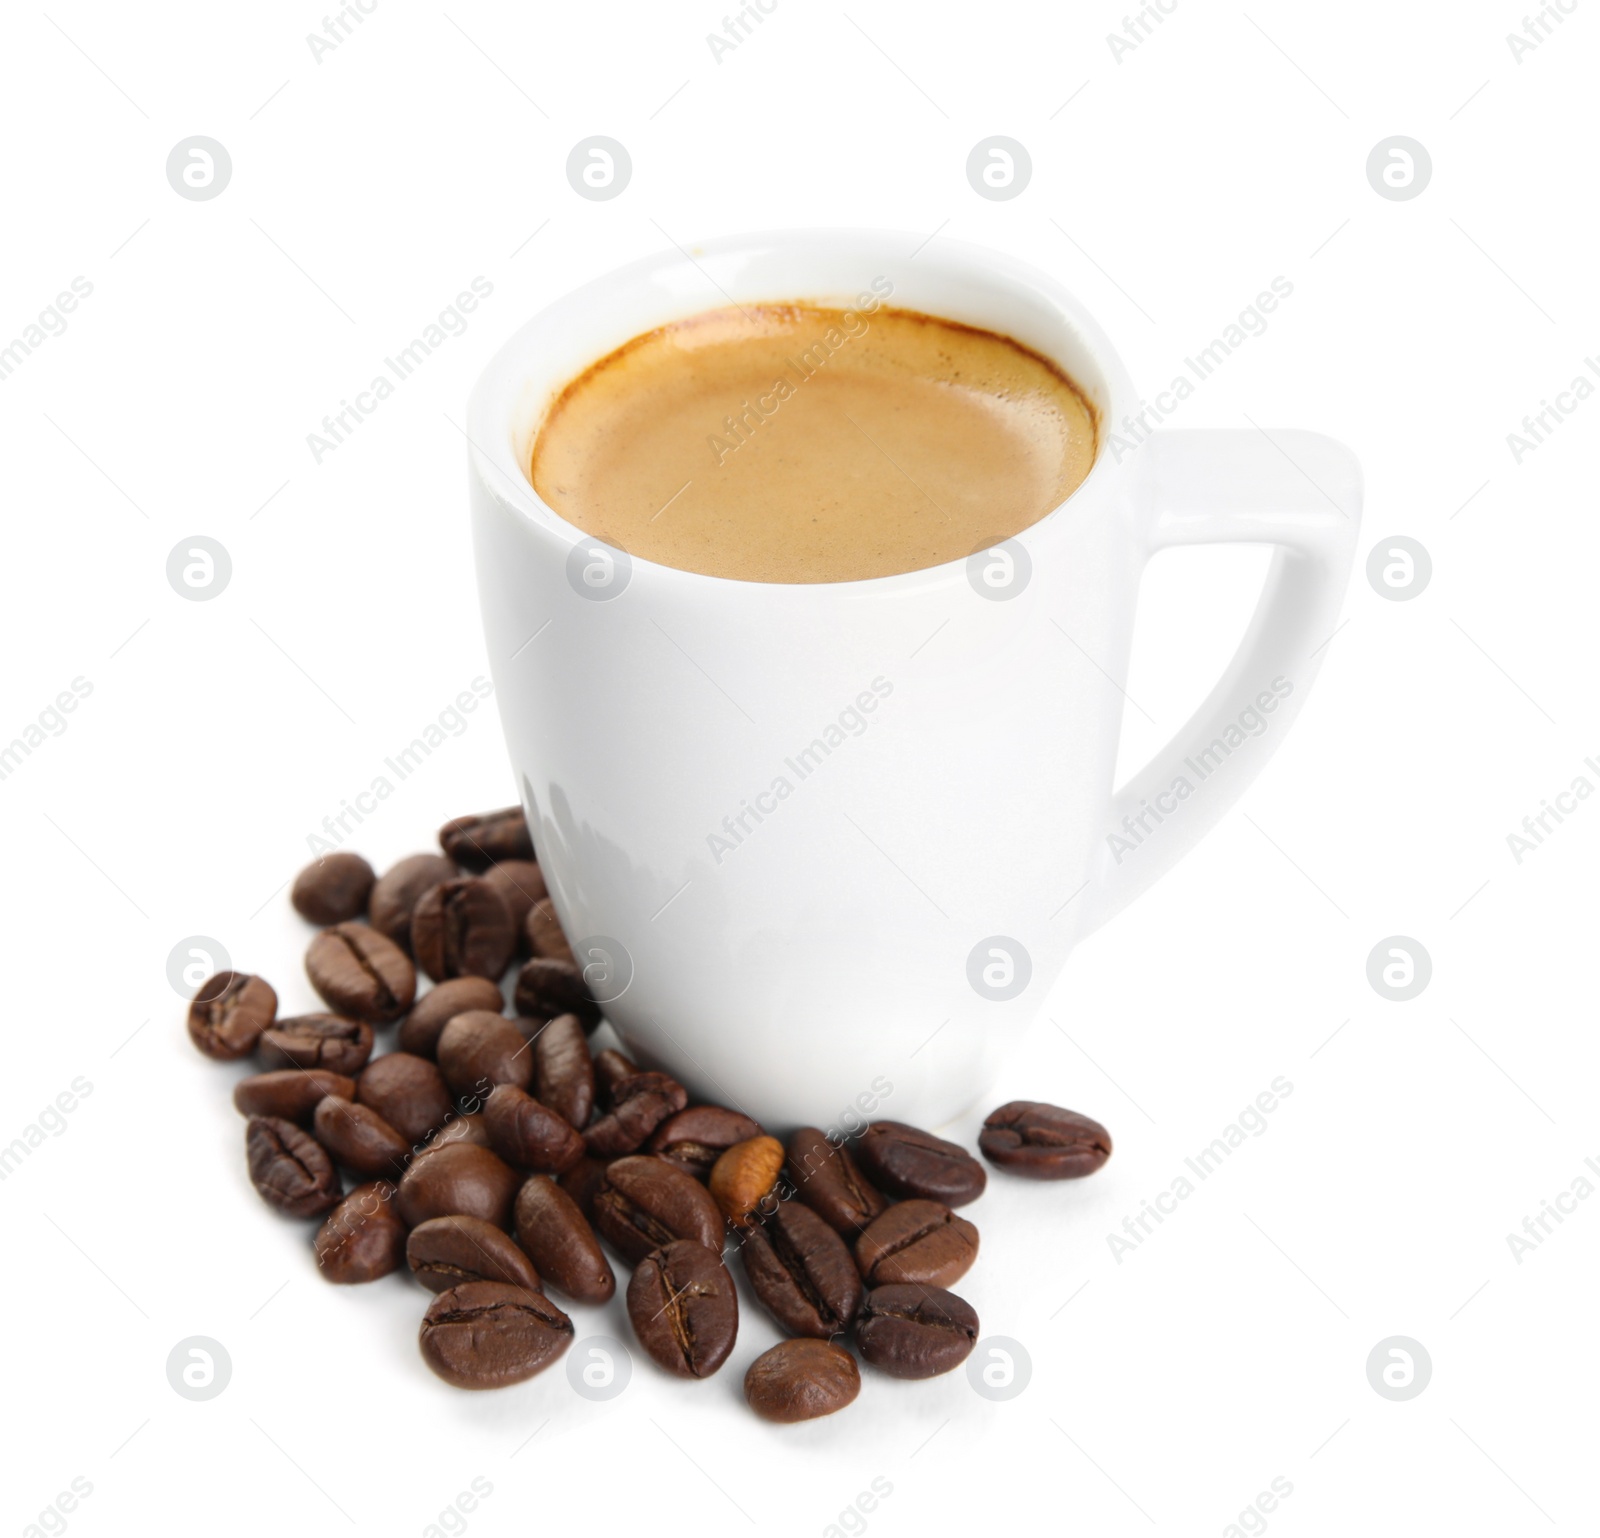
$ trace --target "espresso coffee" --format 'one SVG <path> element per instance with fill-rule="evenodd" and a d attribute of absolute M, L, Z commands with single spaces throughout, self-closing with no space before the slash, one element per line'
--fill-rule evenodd
<path fill-rule="evenodd" d="M 961 559 L 1026 529 L 1064 501 L 1085 480 L 1096 456 L 1096 414 L 1079 389 L 1049 361 L 1007 337 L 926 315 L 885 308 L 869 293 L 858 310 L 767 304 L 711 311 L 641 335 L 593 365 L 556 398 L 534 440 L 530 475 L 540 496 L 570 523 L 636 557 L 713 576 L 774 583 L 840 582 L 891 575 Z"/>

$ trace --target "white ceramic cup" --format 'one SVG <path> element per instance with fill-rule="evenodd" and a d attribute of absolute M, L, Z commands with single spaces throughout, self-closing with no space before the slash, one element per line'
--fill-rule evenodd
<path fill-rule="evenodd" d="M 874 1115 L 936 1127 L 978 1102 L 1039 1009 L 1074 945 L 1168 869 L 1221 817 L 1283 739 L 1334 631 L 1356 544 L 1362 476 L 1352 453 L 1330 439 L 1300 431 L 1161 430 L 1125 448 L 1138 399 L 1099 325 L 1049 276 L 985 248 L 894 233 L 843 230 L 732 237 L 634 262 L 556 302 L 520 329 L 488 365 L 471 398 L 469 428 L 474 541 L 489 658 L 516 781 L 558 913 L 609 1019 L 635 1057 L 780 1131 L 803 1123 L 847 1131 Z M 1095 403 L 1103 444 L 1091 475 L 1064 505 L 995 550 L 927 570 L 839 584 L 765 584 L 723 579 L 630 559 L 565 522 L 534 493 L 528 472 L 532 438 L 553 396 L 588 365 L 649 328 L 730 302 L 805 300 L 851 308 L 877 278 L 893 284 L 888 303 L 1007 334 L 1057 362 Z M 1112 785 L 1139 577 L 1151 554 L 1170 545 L 1243 541 L 1277 547 L 1254 620 L 1220 683 L 1168 745 L 1120 791 Z"/>

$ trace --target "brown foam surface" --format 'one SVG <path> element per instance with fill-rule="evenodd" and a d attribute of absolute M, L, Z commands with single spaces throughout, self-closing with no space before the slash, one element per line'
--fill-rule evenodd
<path fill-rule="evenodd" d="M 762 305 L 711 311 L 637 337 L 587 370 L 555 401 L 535 439 L 530 473 L 539 495 L 570 523 L 637 556 L 673 567 L 730 578 L 777 583 L 839 582 L 941 565 L 1024 530 L 1062 502 L 1087 477 L 1097 449 L 1094 413 L 1074 385 L 1049 362 L 1006 337 L 907 311 L 879 308 L 874 314 L 800 305 Z"/>

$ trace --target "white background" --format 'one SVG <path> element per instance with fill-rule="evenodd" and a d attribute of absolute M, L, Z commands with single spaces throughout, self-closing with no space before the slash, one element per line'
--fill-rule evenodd
<path fill-rule="evenodd" d="M 318 64 L 319 7 L 59 3 L 11 10 L 2 28 L 0 346 L 81 274 L 94 294 L 0 386 L 6 588 L 0 741 L 18 734 L 77 676 L 94 692 L 0 787 L 8 990 L 0 1143 L 20 1135 L 80 1075 L 93 1089 L 0 1185 L 8 1265 L 6 1530 L 20 1532 L 77 1476 L 93 1490 L 65 1519 L 71 1532 L 423 1532 L 476 1476 L 494 1490 L 464 1521 L 477 1534 L 589 1526 L 609 1501 L 657 1533 L 826 1533 L 876 1477 L 893 1492 L 839 1530 L 889 1534 L 1037 1524 L 1092 1533 L 1221 1533 L 1279 1475 L 1294 1492 L 1246 1532 L 1592 1530 L 1599 1200 L 1587 1199 L 1519 1264 L 1506 1239 L 1596 1157 L 1592 859 L 1600 811 L 1589 801 L 1518 865 L 1505 839 L 1600 753 L 1593 685 L 1594 402 L 1517 465 L 1505 438 L 1600 350 L 1593 295 L 1596 11 L 1586 0 L 1520 64 L 1506 44 L 1522 3 L 1177 6 L 1120 63 L 1106 43 L 1125 5 L 968 7 L 786 1 L 718 64 L 706 42 L 716 4 L 416 7 L 386 0 Z M 304 1226 L 278 1220 L 249 1191 L 229 1070 L 192 1051 L 165 962 L 184 936 L 208 934 L 278 985 L 285 1013 L 314 1005 L 282 883 L 307 857 L 306 837 L 485 667 L 470 575 L 460 414 L 472 378 L 502 337 L 555 295 L 635 256 L 727 231 L 863 223 L 987 242 L 1059 274 L 1100 316 L 1144 390 L 1163 385 L 1277 274 L 1295 293 L 1180 411 L 1182 426 L 1310 426 L 1349 442 L 1367 469 L 1367 517 L 1345 616 L 1308 709 L 1260 781 L 1199 851 L 1074 958 L 993 1098 L 1045 1097 L 1106 1120 L 1118 1151 L 1092 1181 L 1039 1188 L 997 1177 L 975 1207 L 984 1255 L 959 1290 L 1033 1362 L 1025 1392 L 992 1404 L 961 1373 L 916 1385 L 870 1376 L 849 1412 L 797 1429 L 759 1424 L 739 1398 L 744 1366 L 776 1336 L 754 1307 L 720 1376 L 685 1387 L 637 1356 L 630 1388 L 604 1405 L 580 1399 L 559 1367 L 515 1390 L 466 1396 L 430 1376 L 414 1346 L 425 1295 L 406 1277 L 340 1290 L 317 1277 Z M 1123 754 L 1132 768 L 1166 740 L 1223 667 L 1264 569 L 1258 551 L 1164 555 L 1145 582 Z M 363 827 L 356 844 L 382 869 L 454 814 L 514 799 L 496 721 L 483 711 Z M 479 274 L 494 295 L 346 444 L 317 465 L 305 437 Z M 1294 1091 L 1226 1165 L 1120 1264 L 1106 1239 L 1280 1074 Z M 570 146 L 599 132 L 629 147 L 634 180 L 613 202 L 584 202 L 563 175 Z M 996 133 L 1030 148 L 1034 180 L 1015 201 L 985 202 L 964 179 L 969 148 Z M 234 575 L 215 602 L 184 602 L 165 580 L 167 552 L 195 533 L 227 547 Z M 165 179 L 168 150 L 197 133 L 228 147 L 233 180 L 214 202 L 185 202 Z M 1422 941 L 1435 970 L 1422 996 L 1397 1005 L 1367 984 L 1368 951 L 1394 933 Z M 1371 547 L 1405 533 L 1432 553 L 1432 584 L 1411 602 L 1389 602 L 1363 576 Z M 221 1397 L 192 1404 L 167 1386 L 167 1353 L 192 1334 L 223 1342 L 233 1375 Z M 1378 197 L 1364 174 L 1370 148 L 1397 133 L 1428 147 L 1433 180 L 1414 201 Z M 1434 1365 L 1426 1391 L 1396 1404 L 1368 1386 L 1367 1354 L 1393 1334 L 1421 1341 Z M 575 1314 L 579 1335 L 629 1336 L 620 1301 Z"/>

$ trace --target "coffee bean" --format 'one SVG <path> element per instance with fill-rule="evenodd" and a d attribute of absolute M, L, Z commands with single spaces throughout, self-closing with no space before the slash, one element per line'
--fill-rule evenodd
<path fill-rule="evenodd" d="M 545 1175 L 532 1175 L 523 1184 L 516 1199 L 514 1214 L 516 1239 L 551 1287 L 580 1302 L 598 1304 L 608 1301 L 615 1293 L 615 1277 L 587 1220 L 569 1193 Z"/>
<path fill-rule="evenodd" d="M 326 1218 L 314 1241 L 314 1250 L 324 1278 L 335 1284 L 358 1284 L 372 1281 L 394 1272 L 404 1261 L 407 1229 L 394 1208 L 395 1185 L 386 1181 L 373 1181 L 353 1189 Z"/>
<path fill-rule="evenodd" d="M 705 1187 L 675 1166 L 651 1155 L 634 1155 L 610 1163 L 594 1200 L 594 1224 L 630 1264 L 636 1264 L 653 1250 L 678 1239 L 690 1239 L 720 1253 L 724 1226 L 722 1216 Z"/>
<path fill-rule="evenodd" d="M 320 1100 L 329 1095 L 349 1100 L 354 1097 L 356 1086 L 353 1078 L 319 1069 L 311 1070 L 281 1070 L 254 1075 L 238 1082 L 233 1090 L 233 1101 L 237 1110 L 243 1115 L 281 1118 L 299 1122 L 309 1120 Z"/>
<path fill-rule="evenodd" d="M 539 1173 L 559 1174 L 572 1167 L 584 1154 L 584 1142 L 576 1130 L 556 1113 L 513 1084 L 500 1084 L 489 1094 L 484 1107 L 485 1126 L 492 1146 L 502 1158 L 518 1168 Z"/>
<path fill-rule="evenodd" d="M 760 1135 L 732 1146 L 720 1156 L 709 1177 L 709 1190 L 725 1217 L 737 1227 L 747 1226 L 766 1202 L 773 1189 L 785 1158 L 784 1145 L 768 1135 Z"/>
<path fill-rule="evenodd" d="M 535 957 L 547 958 L 577 968 L 577 960 L 550 899 L 546 897 L 532 903 L 523 921 L 522 934 L 524 941 Z"/>
<path fill-rule="evenodd" d="M 782 1423 L 793 1423 L 831 1414 L 851 1404 L 860 1392 L 860 1373 L 854 1358 L 845 1347 L 816 1339 L 785 1340 L 758 1356 L 746 1372 L 743 1390 L 752 1409 L 765 1419 Z"/>
<path fill-rule="evenodd" d="M 510 963 L 518 939 L 505 904 L 496 890 L 485 880 L 468 877 L 444 882 L 428 890 L 416 901 L 411 920 L 412 951 L 419 967 L 436 982 L 469 975 L 498 980 Z"/>
<path fill-rule="evenodd" d="M 600 1008 L 591 997 L 577 968 L 570 963 L 536 956 L 522 966 L 515 984 L 513 1001 L 517 1014 L 547 1020 L 569 1013 L 577 1014 L 587 1030 L 592 1030 L 600 1021 Z"/>
<path fill-rule="evenodd" d="M 915 1127 L 892 1121 L 878 1121 L 867 1126 L 856 1147 L 856 1156 L 869 1177 L 885 1191 L 902 1198 L 917 1197 L 940 1201 L 950 1206 L 961 1206 L 981 1196 L 987 1182 L 984 1167 L 963 1148 Z"/>
<path fill-rule="evenodd" d="M 803 1126 L 792 1135 L 788 1143 L 786 1169 L 797 1198 L 818 1213 L 836 1231 L 850 1238 L 889 1205 L 883 1195 L 863 1176 L 846 1148 L 834 1145 L 821 1129 Z"/>
<path fill-rule="evenodd" d="M 525 1090 L 533 1075 L 533 1054 L 526 1040 L 514 1024 L 500 1014 L 475 1009 L 453 1016 L 439 1036 L 436 1051 L 439 1070 L 455 1095 L 483 1094 L 496 1085 L 509 1084 Z"/>
<path fill-rule="evenodd" d="M 978 1230 L 971 1222 L 956 1215 L 942 1203 L 913 1198 L 891 1206 L 868 1226 L 856 1241 L 856 1256 L 861 1275 L 869 1287 L 898 1283 L 921 1284 L 948 1287 L 965 1274 L 977 1256 L 979 1241 Z"/>
<path fill-rule="evenodd" d="M 420 1350 L 429 1367 L 449 1384 L 466 1389 L 489 1389 L 526 1381 L 560 1357 L 571 1343 L 574 1331 L 570 1318 L 540 1293 L 498 1282 L 469 1282 L 436 1295 L 429 1307 L 420 1330 Z"/>
<path fill-rule="evenodd" d="M 294 909 L 313 924 L 327 926 L 358 918 L 365 913 L 375 880 L 375 873 L 367 860 L 352 852 L 338 851 L 325 856 L 302 869 L 294 880 L 290 895 Z"/>
<path fill-rule="evenodd" d="M 371 1107 L 415 1147 L 420 1147 L 453 1113 L 452 1099 L 438 1068 L 430 1061 L 402 1052 L 390 1052 L 371 1061 L 356 1080 L 356 1100 Z"/>
<path fill-rule="evenodd" d="M 370 1107 L 329 1095 L 317 1105 L 313 1118 L 314 1136 L 338 1163 L 360 1175 L 396 1179 L 400 1177 L 411 1154 L 412 1144 Z"/>
<path fill-rule="evenodd" d="M 1112 1154 L 1111 1134 L 1099 1122 L 1075 1112 L 1041 1102 L 1016 1101 L 1005 1104 L 990 1114 L 979 1137 L 979 1150 L 994 1164 L 1013 1173 L 1035 1179 L 1081 1178 L 1099 1169 Z"/>
<path fill-rule="evenodd" d="M 746 1274 L 759 1300 L 786 1333 L 827 1339 L 848 1330 L 863 1300 L 862 1280 L 845 1241 L 812 1209 L 793 1201 L 783 1201 L 766 1220 L 743 1235 L 741 1251 Z"/>
<path fill-rule="evenodd" d="M 278 1000 L 274 989 L 258 976 L 225 970 L 204 981 L 194 996 L 188 1011 L 188 1030 L 193 1043 L 204 1055 L 219 1061 L 232 1061 L 250 1054 L 262 1034 L 273 1024 Z"/>
<path fill-rule="evenodd" d="M 762 1135 L 762 1129 L 753 1119 L 739 1112 L 716 1106 L 693 1106 L 677 1113 L 658 1126 L 648 1141 L 648 1151 L 658 1154 L 701 1180 L 706 1180 L 720 1155 L 736 1143 Z"/>
<path fill-rule="evenodd" d="M 416 972 L 408 956 L 382 934 L 365 924 L 345 923 L 320 932 L 311 943 L 306 956 L 306 971 L 315 990 L 336 1013 L 377 1026 L 397 1019 L 411 1007 L 415 994 Z"/>
<path fill-rule="evenodd" d="M 414 1159 L 398 1185 L 397 1210 L 408 1226 L 414 1227 L 430 1218 L 458 1214 L 473 1215 L 501 1228 L 508 1228 L 512 1203 L 522 1178 L 491 1150 L 469 1143 L 455 1143 L 426 1151 Z"/>
<path fill-rule="evenodd" d="M 366 1023 L 324 1013 L 315 1013 L 280 1019 L 260 1037 L 257 1050 L 262 1066 L 269 1070 L 293 1068 L 319 1068 L 354 1077 L 365 1065 L 373 1048 L 373 1031 Z"/>
<path fill-rule="evenodd" d="M 292 1122 L 281 1118 L 253 1116 L 247 1124 L 247 1160 L 251 1181 L 265 1202 L 287 1215 L 297 1217 L 317 1216 L 336 1206 L 342 1194 L 342 1184 L 327 1154 L 309 1135 Z"/>
<path fill-rule="evenodd" d="M 540 1030 L 533 1043 L 534 1073 L 534 1092 L 536 1097 L 575 1128 L 582 1128 L 588 1123 L 594 1108 L 595 1084 L 594 1070 L 584 1030 L 577 1016 L 569 1014 L 554 1018 Z"/>
<path fill-rule="evenodd" d="M 668 1115 L 676 1114 L 687 1106 L 687 1092 L 683 1085 L 666 1073 L 652 1070 L 639 1070 L 611 1085 L 609 1103 L 613 1111 L 622 1109 L 632 1101 L 647 1096 L 660 1096 L 670 1108 Z"/>
<path fill-rule="evenodd" d="M 498 1013 L 503 1009 L 503 999 L 497 982 L 481 977 L 467 976 L 442 982 L 421 996 L 399 1027 L 396 1044 L 400 1050 L 427 1058 L 434 1058 L 438 1038 L 448 1021 L 456 1015 L 471 1010 L 485 1010 Z"/>
<path fill-rule="evenodd" d="M 496 1086 L 485 1080 L 474 1085 L 471 1089 L 457 1097 L 456 1108 L 460 1114 L 480 1117 L 486 1105 L 488 1096 Z"/>
<path fill-rule="evenodd" d="M 583 1136 L 590 1153 L 602 1157 L 616 1157 L 636 1151 L 662 1122 L 685 1107 L 688 1095 L 683 1086 L 666 1074 L 646 1071 L 633 1074 L 613 1085 L 611 1096 L 611 1110 L 585 1129 Z"/>
<path fill-rule="evenodd" d="M 627 1288 L 627 1309 L 637 1337 L 649 1356 L 667 1371 L 681 1377 L 704 1378 L 715 1372 L 729 1356 L 737 1337 L 738 1307 L 734 1284 L 716 1251 L 691 1240 L 678 1240 L 655 1250 L 640 1261 Z"/>
<path fill-rule="evenodd" d="M 549 896 L 543 873 L 536 862 L 523 860 L 508 860 L 491 866 L 481 878 L 495 889 L 506 905 L 515 937 L 522 941 L 526 917 L 531 906 Z"/>
<path fill-rule="evenodd" d="M 587 1220 L 594 1221 L 594 1199 L 603 1183 L 608 1161 L 596 1159 L 586 1153 L 573 1167 L 559 1176 L 558 1185 L 576 1204 Z"/>
<path fill-rule="evenodd" d="M 512 1015 L 508 1017 L 530 1049 L 530 1053 L 538 1037 L 550 1022 L 548 1018 L 530 1016 Z"/>
<path fill-rule="evenodd" d="M 867 1296 L 857 1320 L 856 1343 L 864 1360 L 890 1376 L 913 1379 L 930 1377 L 952 1370 L 968 1357 L 979 1335 L 978 1315 L 965 1300 L 941 1288 L 910 1284 L 893 1284 L 874 1288 Z"/>
<path fill-rule="evenodd" d="M 401 859 L 377 880 L 370 895 L 369 914 L 371 925 L 402 949 L 409 952 L 411 915 L 417 900 L 430 888 L 455 877 L 457 873 L 453 863 L 441 855 L 419 854 Z"/>
<path fill-rule="evenodd" d="M 478 872 L 502 861 L 534 861 L 535 855 L 524 813 L 519 805 L 495 811 L 458 817 L 448 822 L 439 830 L 439 845 L 448 857 L 463 868 Z"/>
<path fill-rule="evenodd" d="M 430 1136 L 419 1152 L 424 1152 L 454 1143 L 470 1143 L 486 1148 L 490 1146 L 488 1136 L 481 1112 L 475 1114 L 453 1115 Z"/>
<path fill-rule="evenodd" d="M 528 1257 L 506 1233 L 481 1219 L 463 1214 L 452 1214 L 426 1220 L 412 1230 L 405 1245 L 405 1259 L 419 1282 L 435 1294 L 467 1282 L 497 1282 L 534 1291 L 542 1291 L 541 1277 Z"/>
<path fill-rule="evenodd" d="M 638 1073 L 639 1067 L 615 1048 L 603 1048 L 594 1056 L 597 1103 L 609 1109 L 616 1085 Z"/>

